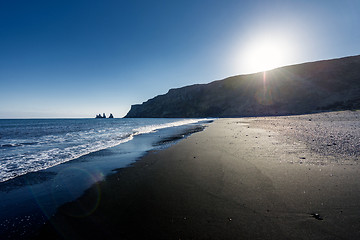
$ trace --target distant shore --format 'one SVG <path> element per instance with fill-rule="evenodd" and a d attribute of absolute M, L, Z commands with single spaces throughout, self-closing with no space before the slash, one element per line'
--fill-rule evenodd
<path fill-rule="evenodd" d="M 121 169 L 90 189 L 76 201 L 63 205 L 47 225 L 37 234 L 35 238 L 82 239 L 289 239 L 360 239 L 360 207 L 358 203 L 360 198 L 360 168 L 357 161 L 360 155 L 358 146 L 360 137 L 360 112 L 340 112 L 284 117 L 274 117 L 218 119 L 203 131 L 194 134 L 170 148 L 161 151 L 151 152 L 128 168 Z"/>

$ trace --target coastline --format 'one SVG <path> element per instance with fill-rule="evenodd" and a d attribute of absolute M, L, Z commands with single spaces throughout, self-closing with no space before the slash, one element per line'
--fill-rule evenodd
<path fill-rule="evenodd" d="M 75 201 L 62 206 L 56 214 L 34 238 L 93 239 L 97 238 L 114 239 L 302 239 L 355 239 L 360 237 L 359 206 L 360 192 L 358 156 L 348 155 L 346 161 L 337 161 L 347 153 L 338 154 L 325 151 L 316 151 L 309 146 L 328 145 L 321 137 L 315 138 L 319 145 L 312 143 L 296 133 L 318 127 L 316 124 L 308 129 L 289 129 L 286 117 L 264 118 L 218 119 L 201 132 L 196 133 L 165 150 L 151 152 L 127 168 L 122 169 L 86 191 L 84 195 Z M 319 113 L 319 115 L 305 115 L 298 119 L 289 116 L 291 122 L 308 121 L 310 116 L 312 122 L 322 124 L 328 116 Z M 322 133 L 329 135 L 333 133 L 324 128 Z M 354 114 L 358 117 L 359 113 L 344 112 L 343 114 Z M 359 132 L 357 127 L 354 131 Z"/>
<path fill-rule="evenodd" d="M 89 188 L 113 173 L 122 168 L 126 168 L 138 159 L 145 155 L 148 151 L 164 149 L 193 133 L 202 130 L 205 122 L 203 122 L 158 129 L 158 131 L 136 135 L 132 140 L 113 147 L 90 153 L 76 159 L 39 171 L 26 174 L 0 183 L 0 239 L 26 239 L 33 234 L 56 212 L 57 208 L 66 203 L 77 199 Z"/>

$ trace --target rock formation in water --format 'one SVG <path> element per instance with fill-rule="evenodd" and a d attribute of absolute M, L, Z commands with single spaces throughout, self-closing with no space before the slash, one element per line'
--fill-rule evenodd
<path fill-rule="evenodd" d="M 278 68 L 270 71 L 246 75 L 235 76 L 205 84 L 198 84 L 170 90 L 166 94 L 157 96 L 141 104 L 133 105 L 125 117 L 129 118 L 150 117 L 229 117 L 252 116 L 281 115 L 310 113 L 318 111 L 327 110 L 360 109 L 360 56 L 355 56 L 336 59 L 300 64 Z"/>
<path fill-rule="evenodd" d="M 106 116 L 104 112 L 102 116 L 101 114 L 96 115 L 96 118 L 106 118 Z"/>
<path fill-rule="evenodd" d="M 106 116 L 104 112 L 103 115 L 99 114 L 97 114 L 95 118 L 106 118 Z M 113 114 L 111 112 L 108 118 L 114 118 Z"/>

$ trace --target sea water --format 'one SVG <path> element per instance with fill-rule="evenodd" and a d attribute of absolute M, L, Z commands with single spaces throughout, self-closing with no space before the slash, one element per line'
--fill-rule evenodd
<path fill-rule="evenodd" d="M 105 179 L 107 175 L 134 162 L 150 150 L 164 148 L 171 144 L 189 131 L 198 127 L 209 121 L 209 119 L 44 119 L 38 120 L 34 119 L 18 120 L 0 120 L 0 239 L 15 239 L 30 235 L 38 229 L 55 213 L 58 207 L 81 196 L 86 189 L 100 181 Z M 101 190 L 98 197 L 101 198 Z"/>
<path fill-rule="evenodd" d="M 6 181 L 10 179 L 27 173 L 45 169 L 77 158 L 84 155 L 121 144 L 131 140 L 136 135 L 149 133 L 164 128 L 184 125 L 198 122 L 202 119 L 40 119 L 18 119 L 14 120 L 0 120 L 0 182 Z"/>

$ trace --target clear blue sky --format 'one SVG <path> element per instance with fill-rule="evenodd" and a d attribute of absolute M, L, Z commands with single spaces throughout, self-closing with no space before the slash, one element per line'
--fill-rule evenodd
<path fill-rule="evenodd" d="M 250 68 L 247 64 L 255 49 L 260 49 L 269 42 L 279 42 L 285 49 L 276 55 L 287 55 L 280 64 L 284 65 L 360 54 L 360 0 L 304 0 L 300 1 L 214 0 L 118 0 L 111 1 L 89 0 L 43 0 L 2 0 L 0 4 L 0 118 L 69 117 L 93 117 L 98 113 L 112 113 L 117 117 L 125 116 L 131 104 L 140 103 L 159 94 L 165 94 L 169 89 L 197 83 L 206 83 L 235 75 L 253 72 L 257 68 Z"/>

